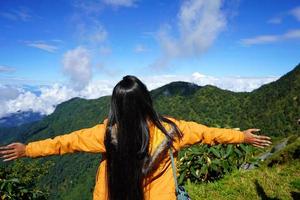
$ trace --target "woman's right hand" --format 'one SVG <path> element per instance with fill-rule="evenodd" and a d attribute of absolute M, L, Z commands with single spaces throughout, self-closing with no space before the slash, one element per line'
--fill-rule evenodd
<path fill-rule="evenodd" d="M 243 132 L 245 137 L 244 142 L 252 145 L 256 147 L 262 148 L 270 146 L 272 144 L 271 139 L 271 138 L 267 136 L 254 134 L 255 132 L 259 132 L 261 130 L 259 129 L 248 129 L 244 131 Z"/>
<path fill-rule="evenodd" d="M 4 161 L 9 161 L 23 157 L 25 157 L 26 156 L 25 151 L 26 145 L 21 143 L 11 143 L 11 144 L 4 146 L 0 147 L 0 152 L 1 158 L 4 158 L 3 162 Z"/>

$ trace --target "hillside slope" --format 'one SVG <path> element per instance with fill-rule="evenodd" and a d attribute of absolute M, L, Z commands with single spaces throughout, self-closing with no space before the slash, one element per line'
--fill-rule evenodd
<path fill-rule="evenodd" d="M 193 200 L 209 199 L 207 200 L 233 200 L 231 199 L 244 200 L 264 199 L 268 200 L 295 199 L 300 199 L 300 164 L 299 160 L 300 156 L 299 152 L 300 150 L 300 137 L 295 135 L 290 137 L 287 146 L 275 153 L 261 164 L 260 167 L 253 170 L 237 170 L 230 174 L 228 174 L 222 179 L 215 182 L 198 184 L 188 183 L 186 187 Z"/>

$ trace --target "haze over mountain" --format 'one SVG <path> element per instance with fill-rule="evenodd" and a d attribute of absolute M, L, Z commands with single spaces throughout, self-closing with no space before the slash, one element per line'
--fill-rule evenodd
<path fill-rule="evenodd" d="M 41 113 L 29 111 L 25 112 L 23 111 L 19 111 L 16 113 L 12 113 L 5 117 L 0 118 L 0 127 L 12 127 L 19 126 L 23 124 L 29 123 L 41 120 L 44 116 Z"/>

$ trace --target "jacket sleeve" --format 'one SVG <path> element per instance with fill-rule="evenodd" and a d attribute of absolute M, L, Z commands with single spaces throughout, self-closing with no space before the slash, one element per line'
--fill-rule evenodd
<path fill-rule="evenodd" d="M 191 121 L 178 120 L 174 119 L 170 118 L 178 127 L 182 133 L 182 135 L 183 135 L 181 139 L 176 139 L 174 146 L 177 150 L 179 150 L 184 147 L 199 143 L 214 145 L 217 144 L 224 144 L 243 143 L 244 141 L 244 136 L 243 132 L 237 130 L 224 128 L 218 128 L 208 127 L 204 125 Z"/>
<path fill-rule="evenodd" d="M 34 142 L 31 142 L 27 144 L 25 149 L 25 153 L 27 157 L 33 157 L 31 158 L 37 157 L 60 154 L 61 155 L 67 153 L 71 153 L 80 151 L 84 152 L 101 153 L 105 152 L 104 138 L 106 126 L 106 119 L 102 124 L 98 124 L 93 127 L 79 130 L 63 135 L 54 137 L 53 139 L 47 139 Z"/>

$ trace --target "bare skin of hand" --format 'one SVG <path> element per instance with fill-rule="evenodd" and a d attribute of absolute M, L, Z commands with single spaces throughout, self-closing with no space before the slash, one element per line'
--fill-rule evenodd
<path fill-rule="evenodd" d="M 259 132 L 261 130 L 259 129 L 248 129 L 244 131 L 243 132 L 245 137 L 244 142 L 252 145 L 256 147 L 262 148 L 272 145 L 271 138 L 267 136 L 254 134 L 255 132 Z"/>
<path fill-rule="evenodd" d="M 11 144 L 4 146 L 0 147 L 0 155 L 4 160 L 2 161 L 9 161 L 23 157 L 25 157 L 25 147 L 27 146 L 21 143 L 11 143 Z"/>

